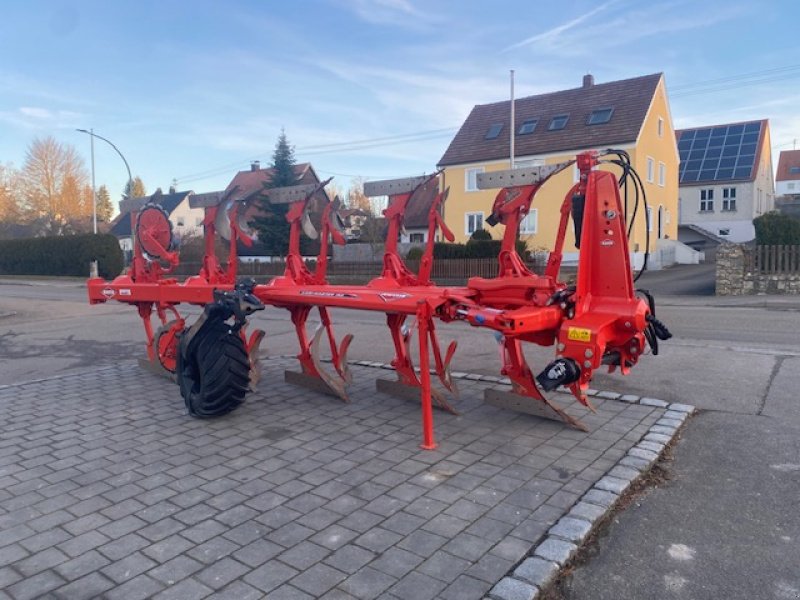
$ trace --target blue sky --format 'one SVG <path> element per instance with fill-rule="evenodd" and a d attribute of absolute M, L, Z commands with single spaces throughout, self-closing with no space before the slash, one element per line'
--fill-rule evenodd
<path fill-rule="evenodd" d="M 151 191 L 178 178 L 180 188 L 201 192 L 224 188 L 236 170 L 247 168 L 251 159 L 267 163 L 282 126 L 301 161 L 311 160 L 321 177 L 335 175 L 340 187 L 348 187 L 352 176 L 375 178 L 412 175 L 431 170 L 473 105 L 508 98 L 508 69 L 515 68 L 517 97 L 579 86 L 583 74 L 591 71 L 598 83 L 664 71 L 676 128 L 769 117 L 775 164 L 778 150 L 789 149 L 800 134 L 800 48 L 796 31 L 800 7 L 795 1 L 759 2 L 755 0 L 566 2 L 393 0 L 235 1 L 30 1 L 5 3 L 0 11 L 0 162 L 22 165 L 27 145 L 36 136 L 52 135 L 77 147 L 89 162 L 89 138 L 73 130 L 88 127 L 115 142 Z M 124 165 L 108 146 L 96 146 L 97 184 L 107 184 L 116 200 L 126 179 Z"/>

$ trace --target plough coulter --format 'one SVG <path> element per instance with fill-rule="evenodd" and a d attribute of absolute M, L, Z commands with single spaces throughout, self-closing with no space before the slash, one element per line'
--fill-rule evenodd
<path fill-rule="evenodd" d="M 502 362 L 501 373 L 511 381 L 512 393 L 487 390 L 486 401 L 563 421 L 585 431 L 585 427 L 544 395 L 562 387 L 589 409 L 594 410 L 585 392 L 595 370 L 603 366 L 627 374 L 649 346 L 657 354 L 657 341 L 671 336 L 656 316 L 653 299 L 647 292 L 635 290 L 627 241 L 636 209 L 629 220 L 620 198 L 620 186 L 632 185 L 637 199 L 644 190 L 624 151 L 586 152 L 562 164 L 479 174 L 478 187 L 499 189 L 487 224 L 504 226 L 496 278 L 471 277 L 464 287 L 439 287 L 431 279 L 436 232 L 451 242 L 454 238 L 440 215 L 449 190 L 442 188 L 440 173 L 424 177 L 366 183 L 365 194 L 390 197 L 385 214 L 388 228 L 381 274 L 365 285 L 330 285 L 326 274 L 329 243 L 344 244 L 338 199 L 330 201 L 322 189 L 328 182 L 267 190 L 271 204 L 287 203 L 290 238 L 284 274 L 260 285 L 251 279 L 237 279 L 237 243 L 252 244 L 243 216 L 247 207 L 233 201 L 190 197 L 191 206 L 204 208 L 205 254 L 199 273 L 180 282 L 169 275 L 179 263 L 169 220 L 155 198 L 125 201 L 123 211 L 130 211 L 134 233 L 134 256 L 128 272 L 111 281 L 88 279 L 88 295 L 92 305 L 112 300 L 137 306 L 147 337 L 147 364 L 177 381 L 189 413 L 198 417 L 218 417 L 238 408 L 259 377 L 257 354 L 264 331 L 247 332 L 247 317 L 268 305 L 288 310 L 299 341 L 299 372 L 286 371 L 287 380 L 349 401 L 347 355 L 351 334 L 337 342 L 329 312 L 332 307 L 383 312 L 394 345 L 396 381 L 378 380 L 378 390 L 422 401 L 422 448 L 434 449 L 433 406 L 456 412 L 451 398 L 459 393 L 449 371 L 457 344 L 440 349 L 435 322 L 461 322 L 495 331 Z M 515 249 L 519 227 L 538 191 L 550 177 L 576 163 L 580 180 L 565 194 L 556 242 L 543 274 L 531 273 Z M 408 205 L 428 201 L 428 241 L 417 273 L 411 272 L 398 252 L 398 239 Z M 580 251 L 576 282 L 570 285 L 559 280 L 565 235 L 571 217 Z M 554 360 L 535 375 L 523 355 L 523 341 L 556 348 Z M 310 270 L 300 253 L 301 232 L 321 240 L 315 269 Z M 190 326 L 177 309 L 182 302 L 205 307 L 201 316 Z M 229 242 L 228 262 L 222 264 L 215 255 L 215 243 L 221 238 Z M 621 177 L 596 168 L 601 163 L 614 163 L 622 169 Z M 411 342 L 416 330 L 420 365 L 412 364 Z M 323 337 L 329 347 L 330 368 L 319 359 Z M 314 334 L 308 333 L 308 318 L 316 310 L 320 322 Z M 152 321 L 154 313 L 160 325 L 154 332 Z M 442 388 L 432 386 L 432 373 Z"/>

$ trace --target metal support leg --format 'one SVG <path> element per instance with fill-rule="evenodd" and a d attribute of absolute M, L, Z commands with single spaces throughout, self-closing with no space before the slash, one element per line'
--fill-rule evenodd
<path fill-rule="evenodd" d="M 434 440 L 432 402 L 429 351 L 429 337 L 431 314 L 429 305 L 423 301 L 418 305 L 417 320 L 419 328 L 420 372 L 423 438 L 422 449 L 433 450 L 437 445 Z"/>

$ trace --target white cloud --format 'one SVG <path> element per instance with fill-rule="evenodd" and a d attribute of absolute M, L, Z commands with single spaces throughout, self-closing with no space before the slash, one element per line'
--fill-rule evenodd
<path fill-rule="evenodd" d="M 442 21 L 442 18 L 426 9 L 421 11 L 408 0 L 340 0 L 337 4 L 350 11 L 361 20 L 367 23 L 375 25 L 391 25 L 404 28 L 417 29 L 426 28 L 432 24 Z"/>
<path fill-rule="evenodd" d="M 84 115 L 72 111 L 57 109 L 50 109 L 42 107 L 23 106 L 13 111 L 0 111 L 0 120 L 18 128 L 30 130 L 46 130 L 74 128 L 80 125 Z"/>
<path fill-rule="evenodd" d="M 563 34 L 579 25 L 599 13 L 605 10 L 618 2 L 618 0 L 610 0 L 571 20 L 545 31 L 523 40 L 504 49 L 504 52 L 526 46 L 541 42 L 546 45 L 554 44 Z"/>

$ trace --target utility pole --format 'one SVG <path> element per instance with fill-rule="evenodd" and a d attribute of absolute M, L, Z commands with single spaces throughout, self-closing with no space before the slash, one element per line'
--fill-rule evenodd
<path fill-rule="evenodd" d="M 510 168 L 514 170 L 515 154 L 515 111 L 514 88 L 514 71 L 512 68 L 510 71 Z"/>
<path fill-rule="evenodd" d="M 97 235 L 97 200 L 95 176 L 95 166 L 94 143 L 93 127 L 90 131 L 91 164 L 92 189 L 93 207 L 93 233 Z"/>

